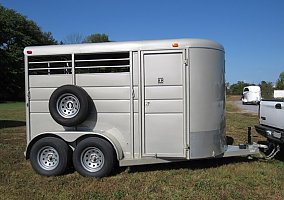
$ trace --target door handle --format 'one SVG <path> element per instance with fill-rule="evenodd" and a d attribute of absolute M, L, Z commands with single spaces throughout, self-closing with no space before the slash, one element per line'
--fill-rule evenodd
<path fill-rule="evenodd" d="M 275 106 L 276 109 L 281 109 L 282 107 L 280 103 L 277 103 Z"/>

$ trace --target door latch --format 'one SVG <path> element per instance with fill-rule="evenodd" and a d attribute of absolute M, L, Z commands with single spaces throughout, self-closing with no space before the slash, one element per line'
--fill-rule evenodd
<path fill-rule="evenodd" d="M 163 84 L 164 82 L 164 78 L 160 77 L 162 78 L 158 78 L 158 84 Z"/>

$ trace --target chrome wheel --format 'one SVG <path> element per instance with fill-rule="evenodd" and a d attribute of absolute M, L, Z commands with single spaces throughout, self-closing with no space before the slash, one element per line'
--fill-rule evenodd
<path fill-rule="evenodd" d="M 64 118 L 72 118 L 77 115 L 80 109 L 80 102 L 76 96 L 72 94 L 68 93 L 61 95 L 58 99 L 56 104 L 57 112 Z"/>
<path fill-rule="evenodd" d="M 81 164 L 87 171 L 91 172 L 95 172 L 99 171 L 103 167 L 105 160 L 104 155 L 101 150 L 95 147 L 88 147 L 81 155 Z"/>
<path fill-rule="evenodd" d="M 46 146 L 42 148 L 38 151 L 37 160 L 40 167 L 45 170 L 53 170 L 58 166 L 59 162 L 59 156 L 58 152 L 52 147 L 50 146 Z"/>
<path fill-rule="evenodd" d="M 84 176 L 90 176 L 99 178 L 106 176 L 110 174 L 114 166 L 116 158 L 114 150 L 112 145 L 107 141 L 101 138 L 95 137 L 88 137 L 78 143 L 73 153 L 73 166 L 77 172 Z"/>

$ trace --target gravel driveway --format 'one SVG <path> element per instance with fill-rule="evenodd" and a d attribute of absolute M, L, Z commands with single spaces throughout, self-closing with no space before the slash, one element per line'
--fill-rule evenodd
<path fill-rule="evenodd" d="M 258 113 L 259 105 L 244 105 L 243 106 L 242 101 L 234 101 L 234 104 L 240 108 L 242 110 L 248 112 L 257 114 Z"/>

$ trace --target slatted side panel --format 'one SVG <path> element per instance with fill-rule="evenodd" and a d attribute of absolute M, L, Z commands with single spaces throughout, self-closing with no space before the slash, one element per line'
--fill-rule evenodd
<path fill-rule="evenodd" d="M 130 133 L 130 97 L 131 93 L 130 88 L 130 56 L 129 52 L 116 52 L 114 53 L 103 53 L 83 54 L 67 55 L 45 56 L 29 56 L 28 63 L 30 102 L 30 110 L 31 130 L 33 135 L 46 131 L 74 129 L 61 126 L 53 120 L 49 112 L 49 100 L 52 93 L 60 86 L 74 83 L 86 90 L 94 103 L 95 108 L 91 110 L 90 117 L 82 124 L 77 128 L 80 130 L 91 130 L 95 129 L 104 130 L 117 130 L 125 135 L 120 137 L 127 141 Z"/>

